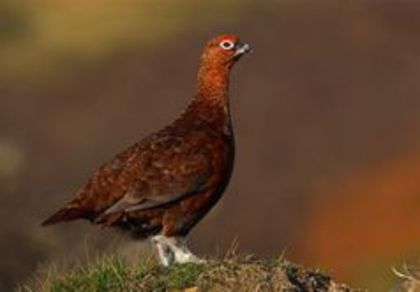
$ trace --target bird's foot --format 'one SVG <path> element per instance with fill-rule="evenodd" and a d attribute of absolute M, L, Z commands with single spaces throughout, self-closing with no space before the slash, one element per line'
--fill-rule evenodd
<path fill-rule="evenodd" d="M 193 254 L 189 251 L 183 251 L 177 250 L 174 252 L 175 262 L 181 264 L 186 263 L 190 263 L 203 264 L 207 262 L 204 259 L 200 258 Z"/>
<path fill-rule="evenodd" d="M 161 235 L 157 235 L 152 238 L 152 241 L 155 245 L 158 251 L 160 261 L 163 266 L 168 266 L 174 263 L 180 263 L 178 264 L 189 263 L 193 263 L 202 264 L 206 262 L 205 260 L 198 257 L 193 254 L 187 247 L 185 238 L 173 237 L 168 237 Z"/>
<path fill-rule="evenodd" d="M 205 263 L 205 260 L 198 257 L 191 252 L 188 247 L 186 239 L 182 237 L 174 237 L 170 238 L 167 238 L 167 243 L 168 245 L 171 249 L 174 255 L 175 264 L 176 263 L 198 263 L 196 264 L 202 263 L 200 264 Z"/>

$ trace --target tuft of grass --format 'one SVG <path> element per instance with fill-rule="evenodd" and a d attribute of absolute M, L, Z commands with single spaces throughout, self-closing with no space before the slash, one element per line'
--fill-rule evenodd
<path fill-rule="evenodd" d="M 397 292 L 412 291 L 420 291 L 420 268 L 417 266 L 410 266 L 406 264 L 405 264 L 400 268 L 402 269 L 392 268 L 392 272 L 398 277 L 399 281 L 395 287 L 394 287 L 393 291 Z"/>
<path fill-rule="evenodd" d="M 235 257 L 221 261 L 211 260 L 204 264 L 195 264 L 191 263 L 167 267 L 163 267 L 152 261 L 140 260 L 134 264 L 129 264 L 120 258 L 114 257 L 106 257 L 98 260 L 86 266 L 81 266 L 65 272 L 59 272 L 55 269 L 49 271 L 43 279 L 35 278 L 32 284 L 20 287 L 19 291 L 31 292 L 40 291 L 56 292 L 79 291 L 163 291 L 283 291 L 319 291 L 340 292 L 363 291 L 351 289 L 347 286 L 334 283 L 329 277 L 315 270 L 306 269 L 282 259 L 268 260 L 260 260 L 250 256 L 246 257 Z"/>
<path fill-rule="evenodd" d="M 41 287 L 33 288 L 26 287 L 23 291 L 49 291 L 53 292 L 64 291 L 125 291 L 127 280 L 130 276 L 130 268 L 122 259 L 112 257 L 99 260 L 97 262 L 86 267 L 81 267 L 61 275 L 54 271 L 50 272 Z"/>

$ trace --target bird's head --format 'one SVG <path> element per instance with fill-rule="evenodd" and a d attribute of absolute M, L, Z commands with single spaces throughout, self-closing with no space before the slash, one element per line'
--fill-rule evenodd
<path fill-rule="evenodd" d="M 251 51 L 250 45 L 240 42 L 239 38 L 233 35 L 221 35 L 214 38 L 207 43 L 202 56 L 198 77 L 198 96 L 206 97 L 209 100 L 218 100 L 223 101 L 227 95 L 229 80 L 229 72 L 233 65 L 245 54 Z M 221 98 L 215 98 L 213 97 L 223 97 Z"/>
<path fill-rule="evenodd" d="M 251 51 L 251 49 L 249 45 L 240 41 L 238 37 L 234 35 L 228 35 L 226 34 L 217 36 L 209 41 L 206 46 L 201 60 L 205 63 L 210 63 L 215 66 L 220 66 L 224 67 L 229 68 L 238 60 L 245 54 Z"/>

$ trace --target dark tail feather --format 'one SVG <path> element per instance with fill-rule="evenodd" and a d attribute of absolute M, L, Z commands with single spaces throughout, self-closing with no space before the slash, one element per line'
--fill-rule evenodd
<path fill-rule="evenodd" d="M 61 222 L 69 221 L 81 218 L 85 218 L 84 213 L 81 209 L 73 207 L 64 207 L 58 211 L 51 216 L 43 222 L 42 221 L 41 226 L 46 226 L 54 224 Z"/>

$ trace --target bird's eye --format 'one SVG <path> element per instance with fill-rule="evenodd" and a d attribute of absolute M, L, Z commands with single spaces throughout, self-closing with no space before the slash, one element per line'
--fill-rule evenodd
<path fill-rule="evenodd" d="M 225 50 L 229 50 L 233 49 L 235 45 L 232 41 L 226 40 L 225 40 L 220 43 L 220 47 Z"/>

